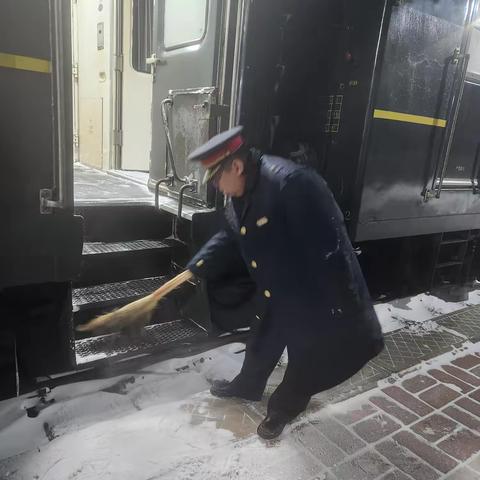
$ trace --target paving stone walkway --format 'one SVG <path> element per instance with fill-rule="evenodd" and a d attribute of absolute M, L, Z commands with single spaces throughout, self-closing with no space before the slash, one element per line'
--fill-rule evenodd
<path fill-rule="evenodd" d="M 470 353 L 445 354 L 407 372 L 382 381 L 383 385 L 341 403 L 324 406 L 315 397 L 306 414 L 300 421 L 287 429 L 280 439 L 270 442 L 259 441 L 255 434 L 256 426 L 265 412 L 265 402 L 255 404 L 232 400 L 215 399 L 207 395 L 196 398 L 192 404 L 186 406 L 194 425 L 214 421 L 217 427 L 234 433 L 237 441 L 220 478 L 298 480 L 480 480 L 480 343 L 470 348 Z"/>
<path fill-rule="evenodd" d="M 353 398 L 340 405 L 310 413 L 306 424 L 297 427 L 292 433 L 327 470 L 322 475 L 313 478 L 332 478 L 344 480 L 362 479 L 405 480 L 409 479 L 422 480 L 472 480 L 480 478 L 480 378 L 480 344 L 477 351 L 457 358 L 447 363 L 442 363 L 421 373 L 412 373 L 390 385 L 375 389 L 360 398 Z"/>

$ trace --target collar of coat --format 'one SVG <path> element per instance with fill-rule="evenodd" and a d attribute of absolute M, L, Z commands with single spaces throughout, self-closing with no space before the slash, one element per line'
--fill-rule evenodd
<path fill-rule="evenodd" d="M 245 193 L 244 197 L 248 197 L 255 189 L 258 183 L 263 152 L 252 148 L 249 153 L 250 157 L 249 161 L 252 162 L 251 163 L 247 170 L 247 175 L 245 189 Z"/>
<path fill-rule="evenodd" d="M 237 219 L 235 220 L 243 221 L 250 207 L 254 193 L 259 182 L 260 172 L 263 154 L 261 151 L 252 148 L 249 153 L 250 157 L 249 161 L 251 162 L 247 169 L 247 175 L 245 187 L 245 192 L 243 196 L 237 199 L 230 199 L 227 205 L 227 215 L 231 217 L 232 215 L 237 217 L 233 207 L 233 203 L 240 204 L 242 205 Z"/>

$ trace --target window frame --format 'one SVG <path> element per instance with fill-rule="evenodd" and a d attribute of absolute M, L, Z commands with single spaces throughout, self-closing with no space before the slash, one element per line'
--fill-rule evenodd
<path fill-rule="evenodd" d="M 167 0 L 163 0 L 162 19 L 162 45 L 165 52 L 169 52 L 196 45 L 200 44 L 206 37 L 209 26 L 209 22 L 210 0 L 205 0 L 205 5 L 204 26 L 202 36 L 197 39 L 167 47 L 165 44 L 165 37 L 166 3 Z"/>
<path fill-rule="evenodd" d="M 135 0 L 132 0 L 131 4 L 132 8 L 131 13 L 131 32 L 130 53 L 129 58 L 132 69 L 137 73 L 151 75 L 151 71 L 150 66 L 146 62 L 146 60 L 155 50 L 155 0 L 151 0 L 151 21 L 150 44 L 150 48 L 151 52 L 144 51 L 145 57 L 143 61 L 145 65 L 145 70 L 136 68 L 139 66 L 137 60 L 137 63 L 134 62 L 134 52 L 139 50 L 135 48 L 135 42 L 139 35 L 135 35 L 135 26 L 140 24 L 140 22 L 135 22 L 135 16 L 138 12 L 137 8 L 135 8 Z M 137 0 L 137 3 L 142 3 L 146 0 Z"/>

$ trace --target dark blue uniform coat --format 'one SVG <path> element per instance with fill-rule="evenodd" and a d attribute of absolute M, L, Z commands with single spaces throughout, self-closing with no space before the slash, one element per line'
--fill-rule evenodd
<path fill-rule="evenodd" d="M 225 273 L 231 257 L 240 252 L 256 284 L 259 298 L 258 317 L 269 319 L 269 327 L 276 330 L 287 345 L 290 363 L 294 362 L 299 375 L 302 379 L 300 388 L 310 395 L 331 387 L 349 378 L 383 348 L 381 329 L 370 300 L 369 294 L 354 251 L 348 237 L 341 212 L 324 180 L 312 170 L 281 158 L 264 155 L 259 161 L 257 172 L 244 198 L 228 200 L 225 211 L 227 226 L 211 238 L 189 263 L 188 268 L 200 278 L 214 279 Z"/>

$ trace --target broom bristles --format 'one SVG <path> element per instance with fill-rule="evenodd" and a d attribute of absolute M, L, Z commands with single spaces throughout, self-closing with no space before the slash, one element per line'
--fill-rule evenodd
<path fill-rule="evenodd" d="M 187 270 L 166 283 L 156 291 L 146 297 L 139 299 L 112 312 L 97 317 L 85 324 L 76 327 L 76 331 L 87 332 L 94 331 L 103 333 L 107 333 L 133 327 L 140 328 L 149 323 L 154 310 L 157 304 L 162 298 L 185 282 L 192 278 L 193 274 Z"/>

